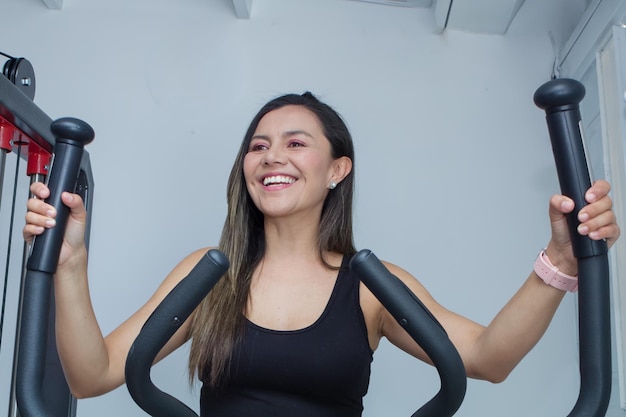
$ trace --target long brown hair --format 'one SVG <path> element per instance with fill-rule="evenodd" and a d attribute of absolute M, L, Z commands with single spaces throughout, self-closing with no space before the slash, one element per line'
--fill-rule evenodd
<path fill-rule="evenodd" d="M 227 189 L 228 210 L 219 245 L 219 249 L 227 256 L 230 262 L 229 270 L 194 312 L 190 333 L 192 340 L 189 362 L 190 380 L 197 374 L 201 380 L 213 386 L 219 386 L 228 376 L 228 367 L 232 351 L 244 329 L 246 309 L 252 275 L 265 254 L 265 240 L 263 215 L 253 203 L 248 193 L 243 173 L 243 162 L 251 140 L 262 117 L 271 111 L 289 105 L 303 106 L 315 114 L 321 123 L 324 133 L 331 145 L 332 158 L 349 157 L 354 162 L 354 151 L 351 135 L 340 115 L 308 91 L 302 95 L 290 94 L 275 98 L 262 107 L 250 124 L 236 158 L 229 177 Z M 318 246 L 321 261 L 330 268 L 323 255 L 326 251 L 351 255 L 356 252 L 353 239 L 352 218 L 352 208 L 354 181 L 354 167 L 352 172 L 329 193 L 324 203 L 320 224 Z"/>

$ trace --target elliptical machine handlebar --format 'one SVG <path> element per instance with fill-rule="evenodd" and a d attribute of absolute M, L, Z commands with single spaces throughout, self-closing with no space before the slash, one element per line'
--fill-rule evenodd
<path fill-rule="evenodd" d="M 449 339 L 446 332 L 437 320 L 415 295 L 402 281 L 392 274 L 370 250 L 361 250 L 351 259 L 350 266 L 359 276 L 361 280 L 413 339 L 422 347 L 434 364 L 440 376 L 441 386 L 439 392 L 430 400 L 415 412 L 411 417 L 445 417 L 454 415 L 460 406 L 465 396 L 467 381 L 464 365 L 457 350 Z"/>
<path fill-rule="evenodd" d="M 578 233 L 577 228 L 579 224 L 577 214 L 586 203 L 584 196 L 591 183 L 583 141 L 579 104 L 585 94 L 585 87 L 579 82 L 572 79 L 555 79 L 544 84 L 535 92 L 534 99 L 536 105 L 545 111 L 559 181 L 562 193 L 575 201 L 575 209 L 567 217 L 574 254 L 578 260 L 579 337 L 580 386 L 579 397 L 569 417 L 601 417 L 605 415 L 610 397 L 611 385 L 611 347 L 608 248 L 605 241 L 595 241 Z"/>
<path fill-rule="evenodd" d="M 155 358 L 162 348 L 191 314 L 219 280 L 229 267 L 229 261 L 223 253 L 217 250 L 210 250 L 201 259 L 188 275 L 181 281 L 174 288 L 157 307 L 145 323 L 130 349 L 127 359 L 125 369 L 126 384 L 132 398 L 144 411 L 155 417 L 197 417 L 196 413 L 176 398 L 158 389 L 152 382 L 150 376 L 150 371 Z"/>
<path fill-rule="evenodd" d="M 545 111 L 547 124 L 551 141 L 558 177 L 562 193 L 574 200 L 575 210 L 567 217 L 574 254 L 578 258 L 607 254 L 608 249 L 605 241 L 595 241 L 579 234 L 576 229 L 580 223 L 577 218 L 578 211 L 587 204 L 584 196 L 586 191 L 592 185 L 582 136 L 581 118 L 579 108 L 579 104 L 585 96 L 585 87 L 579 82 L 572 79 L 555 79 L 544 84 L 535 92 L 534 101 L 537 106 Z"/>
<path fill-rule="evenodd" d="M 53 151 L 53 162 L 47 177 L 50 194 L 45 201 L 57 208 L 56 227 L 47 230 L 33 241 L 23 285 L 23 302 L 21 314 L 16 377 L 16 399 L 20 415 L 24 417 L 42 417 L 48 415 L 44 402 L 42 386 L 44 378 L 45 354 L 47 335 L 47 320 L 42 319 L 48 316 L 50 305 L 50 293 L 52 288 L 53 276 L 56 270 L 69 213 L 69 209 L 61 202 L 61 194 L 66 191 L 74 192 L 79 173 L 85 145 L 91 142 L 95 135 L 93 129 L 82 120 L 71 118 L 62 118 L 53 122 L 50 128 L 56 139 Z"/>

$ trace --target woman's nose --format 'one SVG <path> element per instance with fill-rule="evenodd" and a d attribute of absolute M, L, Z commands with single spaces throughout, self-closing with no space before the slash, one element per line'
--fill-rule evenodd
<path fill-rule="evenodd" d="M 284 150 L 279 147 L 270 147 L 265 154 L 263 160 L 264 165 L 281 164 L 285 164 L 287 159 Z"/>

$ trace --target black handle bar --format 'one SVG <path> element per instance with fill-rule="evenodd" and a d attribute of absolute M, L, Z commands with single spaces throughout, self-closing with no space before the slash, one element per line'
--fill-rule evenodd
<path fill-rule="evenodd" d="M 451 342 L 442 326 L 407 286 L 389 271 L 370 250 L 361 250 L 351 259 L 350 266 L 359 276 L 361 280 L 406 331 L 425 351 L 436 367 L 440 377 L 441 387 L 438 393 L 411 416 L 414 417 L 441 417 L 452 416 L 458 410 L 465 396 L 467 380 L 463 363 L 457 350 Z"/>
<path fill-rule="evenodd" d="M 575 201 L 575 210 L 567 217 L 574 254 L 578 260 L 578 275 L 580 378 L 581 382 L 578 399 L 569 417 L 601 417 L 605 415 L 610 397 L 611 385 L 611 345 L 609 273 L 607 252 L 608 248 L 605 241 L 595 241 L 579 234 L 576 230 L 579 224 L 577 217 L 579 211 L 586 203 L 584 197 L 585 191 L 591 186 L 591 182 L 582 137 L 581 118 L 578 105 L 585 95 L 585 88 L 580 82 L 570 79 L 555 79 L 544 84 L 535 92 L 534 99 L 536 105 L 545 110 L 547 123 L 553 150 L 559 181 L 562 193 Z"/>
<path fill-rule="evenodd" d="M 56 227 L 49 229 L 34 239 L 31 254 L 28 261 L 23 287 L 22 317 L 20 326 L 16 378 L 16 399 L 20 415 L 24 417 L 41 417 L 50 414 L 45 409 L 42 389 L 45 361 L 45 352 L 47 336 L 47 321 L 41 318 L 48 317 L 53 276 L 56 270 L 66 225 L 69 215 L 69 209 L 61 201 L 61 195 L 65 190 L 73 193 L 80 170 L 84 146 L 93 140 L 95 134 L 92 128 L 85 122 L 72 118 L 62 118 L 53 122 L 50 128 L 56 139 L 53 151 L 53 162 L 47 178 L 50 194 L 46 201 L 57 209 Z"/>
<path fill-rule="evenodd" d="M 196 413 L 177 399 L 155 387 L 150 378 L 150 370 L 156 356 L 161 349 L 185 321 L 218 281 L 229 267 L 229 261 L 223 253 L 217 250 L 209 250 L 192 270 L 163 300 L 148 319 L 131 347 L 127 358 L 125 370 L 126 385 L 133 399 L 144 411 L 155 417 L 197 417 Z"/>

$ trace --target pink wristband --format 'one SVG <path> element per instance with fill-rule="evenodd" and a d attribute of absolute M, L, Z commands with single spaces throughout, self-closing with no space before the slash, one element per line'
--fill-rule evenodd
<path fill-rule="evenodd" d="M 576 292 L 578 287 L 578 277 L 567 275 L 563 273 L 551 263 L 545 252 L 544 248 L 538 255 L 534 264 L 534 270 L 538 277 L 544 281 L 547 284 L 563 291 Z"/>

